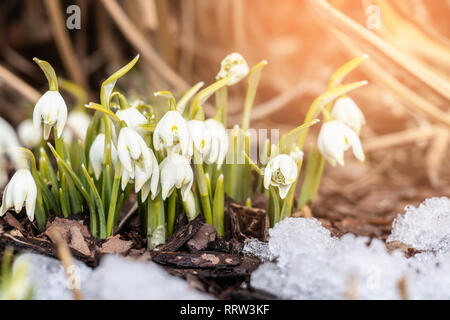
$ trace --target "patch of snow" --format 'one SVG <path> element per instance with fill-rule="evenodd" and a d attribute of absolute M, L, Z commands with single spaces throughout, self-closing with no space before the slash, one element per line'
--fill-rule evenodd
<path fill-rule="evenodd" d="M 407 262 L 400 252 L 389 254 L 382 241 L 375 239 L 369 243 L 369 239 L 365 237 L 358 237 L 348 234 L 339 239 L 332 237 L 329 231 L 323 227 L 319 221 L 313 218 L 309 219 L 299 218 L 287 218 L 275 226 L 270 232 L 269 247 L 273 255 L 277 257 L 277 263 L 266 263 L 251 275 L 251 283 L 253 287 L 267 291 L 284 299 L 346 299 L 353 284 L 357 297 L 363 299 L 396 299 L 400 297 L 397 287 L 406 270 Z"/>
<path fill-rule="evenodd" d="M 168 274 L 163 268 L 152 262 L 139 262 L 130 260 L 114 255 L 106 255 L 102 260 L 100 264 L 94 271 L 90 281 L 88 281 L 82 290 L 87 299 L 149 299 L 168 300 L 187 299 L 198 300 L 211 299 L 211 297 L 196 290 L 190 287 L 186 281 Z"/>
<path fill-rule="evenodd" d="M 93 270 L 80 261 L 74 260 L 74 266 L 71 271 L 74 281 L 69 281 L 62 265 L 57 259 L 39 255 L 26 253 L 21 255 L 16 259 L 25 259 L 30 264 L 30 272 L 29 276 L 35 299 L 40 300 L 73 299 L 71 285 L 79 285 L 84 299 L 162 299 L 190 299 L 195 300 L 212 299 L 207 295 L 190 288 L 187 282 L 174 276 L 169 275 L 164 269 L 152 262 L 139 262 L 113 255 L 107 255 L 103 257 L 99 266 Z"/>
<path fill-rule="evenodd" d="M 446 197 L 426 199 L 419 207 L 409 206 L 405 208 L 405 214 L 397 216 L 393 223 L 393 227 L 392 232 L 387 241 L 399 241 L 411 247 L 421 251 L 448 251 L 450 248 L 450 199 Z"/>
<path fill-rule="evenodd" d="M 401 299 L 400 283 L 404 278 L 406 285 L 406 293 L 410 299 L 450 299 L 450 199 L 443 197 L 427 199 L 417 208 L 407 205 L 405 214 L 397 217 L 393 224 L 393 229 L 388 241 L 399 241 L 422 252 L 410 258 L 406 258 L 402 252 L 396 251 L 389 253 L 381 240 L 347 234 L 337 239 L 314 218 L 287 218 L 268 231 L 270 235 L 268 246 L 272 262 L 262 264 L 251 276 L 251 286 L 264 290 L 284 299 L 347 299 L 350 293 L 355 297 L 361 299 Z M 267 252 L 259 249 L 264 245 L 248 242 L 245 249 L 248 253 L 265 257 Z"/>
<path fill-rule="evenodd" d="M 62 265 L 59 260 L 38 254 L 25 253 L 17 257 L 15 263 L 20 260 L 25 260 L 29 265 L 29 278 L 31 286 L 33 289 L 33 298 L 37 300 L 66 300 L 73 299 L 73 294 L 71 290 L 71 286 L 88 282 L 92 273 L 92 269 L 88 267 L 83 263 L 75 260 L 71 271 L 73 276 L 74 281 L 72 282 L 69 280 Z"/>
<path fill-rule="evenodd" d="M 271 254 L 270 252 L 268 243 L 266 242 L 261 241 L 257 239 L 248 239 L 245 241 L 245 245 L 242 252 L 246 255 L 250 255 L 259 257 L 261 261 L 262 261 L 266 262 L 271 260 L 274 258 Z"/>

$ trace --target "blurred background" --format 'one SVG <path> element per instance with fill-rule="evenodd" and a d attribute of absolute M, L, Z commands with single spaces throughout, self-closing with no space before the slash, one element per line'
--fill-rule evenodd
<path fill-rule="evenodd" d="M 338 170 L 327 170 L 320 197 L 324 201 L 337 193 L 351 204 L 363 202 L 365 208 L 394 211 L 405 203 L 419 201 L 431 195 L 450 195 L 449 143 L 450 139 L 450 1 L 446 0 L 360 0 L 286 0 L 280 1 L 264 0 L 72 0 L 2 0 L 0 4 L 0 115 L 15 125 L 29 115 L 38 96 L 47 90 L 47 81 L 31 59 L 36 56 L 52 63 L 58 75 L 74 81 L 87 91 L 91 101 L 97 101 L 100 84 L 110 74 L 140 52 L 141 58 L 135 70 L 118 84 L 121 88 L 151 99 L 153 91 L 170 89 L 180 93 L 199 81 L 213 82 L 223 58 L 230 52 L 239 51 L 251 66 L 263 59 L 269 63 L 263 72 L 252 118 L 252 127 L 277 128 L 285 131 L 303 122 L 306 111 L 314 99 L 326 90 L 329 78 L 336 69 L 349 60 L 366 52 L 370 57 L 345 82 L 368 79 L 369 85 L 352 93 L 352 97 L 365 113 L 367 124 L 362 133 L 363 144 L 368 155 L 368 161 L 362 165 L 351 162 Z M 229 124 L 239 123 L 246 86 L 244 81 L 231 89 L 229 95 Z M 79 28 L 69 29 L 66 24 L 76 25 L 72 15 L 78 12 L 72 5 L 79 6 Z M 318 209 L 317 214 L 325 214 Z"/>

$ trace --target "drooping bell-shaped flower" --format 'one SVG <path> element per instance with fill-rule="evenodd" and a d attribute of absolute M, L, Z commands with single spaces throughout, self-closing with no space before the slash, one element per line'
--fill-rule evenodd
<path fill-rule="evenodd" d="M 249 68 L 246 61 L 241 54 L 237 53 L 231 53 L 224 58 L 221 63 L 221 68 L 219 72 L 216 77 L 217 80 L 225 78 L 230 77 L 228 85 L 234 85 L 245 77 L 249 72 Z"/>
<path fill-rule="evenodd" d="M 36 184 L 31 173 L 28 169 L 18 169 L 6 186 L 3 195 L 2 204 L 0 210 L 0 216 L 4 215 L 8 209 L 13 208 L 18 214 L 25 204 L 27 215 L 30 221 L 34 221 L 34 216 L 37 194 L 37 189 Z"/>
<path fill-rule="evenodd" d="M 105 146 L 105 134 L 99 134 L 95 139 L 90 148 L 89 153 L 89 160 L 91 164 L 94 171 L 95 178 L 98 180 L 100 176 L 103 166 Z M 117 162 L 118 155 L 115 146 L 111 143 L 111 158 L 114 166 L 116 166 Z"/>
<path fill-rule="evenodd" d="M 193 145 L 197 150 L 202 159 L 209 154 L 211 146 L 211 133 L 206 125 L 205 121 L 197 120 L 191 120 L 187 122 L 187 123 L 191 139 Z"/>
<path fill-rule="evenodd" d="M 353 100 L 352 98 L 348 97 L 342 97 L 337 100 L 332 110 L 331 115 L 334 119 L 345 124 L 352 129 L 359 135 L 361 128 L 365 123 L 365 117 L 360 109 Z"/>
<path fill-rule="evenodd" d="M 209 119 L 204 122 L 209 131 L 211 136 L 211 147 L 208 156 L 204 159 L 207 164 L 217 163 L 219 169 L 220 169 L 224 161 L 228 151 L 229 141 L 227 133 L 224 126 L 221 122 L 214 119 Z"/>
<path fill-rule="evenodd" d="M 57 91 L 51 91 L 49 90 L 39 99 L 34 109 L 33 114 L 33 123 L 37 129 L 41 130 L 42 123 L 44 127 L 44 132 L 43 136 L 46 141 L 50 134 L 51 129 L 55 126 L 56 128 L 57 137 L 60 138 L 67 120 L 67 107 L 65 102 L 61 94 Z"/>
<path fill-rule="evenodd" d="M 135 171 L 134 177 L 135 183 L 135 192 L 141 191 L 141 198 L 142 202 L 145 201 L 150 193 L 150 191 L 152 195 L 152 199 L 154 199 L 158 193 L 159 171 L 159 166 L 156 158 L 152 150 L 149 149 L 151 156 L 151 166 L 148 170 L 144 171 L 138 166 L 136 166 Z"/>
<path fill-rule="evenodd" d="M 0 117 L 0 151 L 1 155 L 5 154 L 6 153 L 11 154 L 11 151 L 20 146 L 18 138 L 16 133 L 12 126 L 5 120 L 4 119 Z"/>
<path fill-rule="evenodd" d="M 140 130 L 140 126 L 145 124 L 147 123 L 147 119 L 146 118 L 143 114 L 139 112 L 139 110 L 134 107 L 119 110 L 115 113 L 116 115 L 120 120 L 125 122 L 127 126 L 139 132 Z"/>
<path fill-rule="evenodd" d="M 188 201 L 188 194 L 191 189 L 193 182 L 194 175 L 188 159 L 181 155 L 175 153 L 171 154 L 162 161 L 160 166 L 161 168 L 161 180 L 162 196 L 163 200 L 170 196 L 175 189 L 181 189 L 183 201 Z"/>
<path fill-rule="evenodd" d="M 34 122 L 30 119 L 26 119 L 20 123 L 17 129 L 17 132 L 20 140 L 23 145 L 28 148 L 33 148 L 37 146 L 40 142 L 41 140 L 41 135 L 40 131 L 36 130 L 36 128 L 33 123 Z"/>
<path fill-rule="evenodd" d="M 44 139 L 47 140 L 50 134 L 51 129 L 55 126 L 56 128 L 56 136 L 60 138 L 67 120 L 67 107 L 65 102 L 58 90 L 58 81 L 54 69 L 48 62 L 35 58 L 33 59 L 43 71 L 49 83 L 49 90 L 44 94 L 41 97 L 36 104 L 33 113 L 33 124 L 39 132 L 43 123 L 44 128 L 43 135 Z"/>
<path fill-rule="evenodd" d="M 280 154 L 271 159 L 266 167 L 264 171 L 264 186 L 267 190 L 271 186 L 278 187 L 279 191 L 280 198 L 283 199 L 285 198 L 290 188 L 297 178 L 297 170 L 298 170 L 296 162 L 292 157 L 286 154 Z"/>
<path fill-rule="evenodd" d="M 91 122 L 90 116 L 85 112 L 77 110 L 73 110 L 75 111 L 70 112 L 68 116 L 67 122 L 67 126 L 64 130 L 63 134 L 63 138 L 66 143 L 72 142 L 74 135 L 76 139 L 84 140 L 89 126 Z"/>
<path fill-rule="evenodd" d="M 290 153 L 289 156 L 296 162 L 297 162 L 303 159 L 304 154 L 302 150 L 297 146 L 296 145 Z"/>
<path fill-rule="evenodd" d="M 159 151 L 165 149 L 168 153 L 177 152 L 181 152 L 182 155 L 187 156 L 192 156 L 192 147 L 187 122 L 177 110 L 169 110 L 157 124 L 153 134 L 153 143 L 155 150 Z"/>
<path fill-rule="evenodd" d="M 323 157 L 329 161 L 334 167 L 338 162 L 342 167 L 344 164 L 344 152 L 346 151 L 351 147 L 356 158 L 362 162 L 366 159 L 358 135 L 348 126 L 336 120 L 325 122 L 320 131 L 318 139 L 318 148 Z"/>
<path fill-rule="evenodd" d="M 117 147 L 119 159 L 123 166 L 122 183 L 122 189 L 124 189 L 130 180 L 135 180 L 135 191 L 138 192 L 143 188 L 146 182 L 150 179 L 150 189 L 154 197 L 156 195 L 159 177 L 159 167 L 155 156 L 152 151 L 147 145 L 142 137 L 132 128 L 125 127 L 120 130 Z M 146 188 L 146 194 L 145 199 L 149 195 Z"/>

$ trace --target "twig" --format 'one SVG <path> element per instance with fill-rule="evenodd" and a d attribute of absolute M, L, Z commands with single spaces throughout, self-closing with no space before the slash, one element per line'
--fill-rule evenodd
<path fill-rule="evenodd" d="M 64 19 L 61 13 L 61 7 L 58 0 L 45 0 L 44 2 L 47 8 L 53 28 L 52 27 L 53 34 L 63 62 L 72 79 L 81 86 L 87 93 L 89 90 L 85 75 L 80 67 L 80 63 L 77 56 L 75 55 L 73 47 L 65 26 Z"/>
<path fill-rule="evenodd" d="M 173 35 L 170 29 L 170 12 L 169 8 L 170 2 L 165 0 L 155 0 L 157 15 L 158 13 L 158 20 L 159 22 L 157 36 L 159 47 L 165 60 L 170 67 L 175 69 L 177 63 L 176 58 L 176 51 L 174 42 Z"/>
<path fill-rule="evenodd" d="M 28 100 L 33 103 L 36 103 L 40 97 L 40 93 L 15 75 L 10 71 L 1 65 L 0 66 L 0 76 L 4 81 L 21 94 Z"/>
<path fill-rule="evenodd" d="M 399 132 L 384 135 L 380 136 L 364 141 L 364 151 L 369 152 L 376 151 L 382 149 L 389 148 L 407 143 L 408 143 L 426 140 L 434 136 L 437 132 L 438 126 L 432 126 L 425 128 L 420 128 L 410 129 Z"/>
<path fill-rule="evenodd" d="M 63 239 L 60 233 L 56 230 L 48 230 L 47 233 L 56 247 L 58 257 L 61 261 L 66 273 L 67 277 L 71 280 L 72 276 L 69 271 L 72 265 L 72 256 L 68 247 L 66 243 Z M 73 286 L 71 287 L 75 300 L 82 300 L 83 298 L 80 289 Z"/>
<path fill-rule="evenodd" d="M 134 214 L 138 207 L 137 203 L 136 202 L 130 210 L 129 210 L 125 216 L 121 221 L 117 227 L 114 233 L 118 233 L 131 216 Z"/>
<path fill-rule="evenodd" d="M 446 160 L 446 156 L 450 140 L 450 133 L 448 129 L 444 127 L 438 127 L 436 131 L 435 137 L 431 143 L 426 155 L 426 163 L 428 178 L 430 182 L 433 187 L 438 187 L 441 181 L 439 173 L 442 165 Z"/>
<path fill-rule="evenodd" d="M 448 99 L 450 99 L 450 83 L 433 72 L 421 63 L 415 59 L 402 52 L 373 33 L 367 30 L 353 20 L 334 8 L 325 0 L 308 0 L 309 4 L 313 8 L 327 20 L 327 23 L 333 24 L 337 28 L 344 32 L 348 33 L 370 43 L 381 51 L 417 78 L 443 96 Z"/>

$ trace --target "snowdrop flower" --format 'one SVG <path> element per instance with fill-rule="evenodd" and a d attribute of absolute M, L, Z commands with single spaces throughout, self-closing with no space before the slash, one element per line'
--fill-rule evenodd
<path fill-rule="evenodd" d="M 218 163 L 218 169 L 220 169 L 223 163 L 227 153 L 229 144 L 228 137 L 227 133 L 222 123 L 214 119 L 209 119 L 204 122 L 209 131 L 211 136 L 211 149 L 208 155 L 205 160 L 206 164 Z"/>
<path fill-rule="evenodd" d="M 191 189 L 193 183 L 193 179 L 194 175 L 188 159 L 181 155 L 174 153 L 164 159 L 161 163 L 161 180 L 162 196 L 163 200 L 164 200 L 171 195 L 175 188 L 181 190 L 183 201 L 189 201 L 189 192 Z"/>
<path fill-rule="evenodd" d="M 320 131 L 318 139 L 318 147 L 321 154 L 334 166 L 338 163 L 342 166 L 344 165 L 344 152 L 351 147 L 356 158 L 362 162 L 366 159 L 358 135 L 348 126 L 336 120 L 334 120 L 324 123 Z"/>
<path fill-rule="evenodd" d="M 18 138 L 14 129 L 13 128 L 7 121 L 0 117 L 0 152 L 1 154 L 8 153 L 14 149 L 20 146 Z"/>
<path fill-rule="evenodd" d="M 63 134 L 63 138 L 65 142 L 69 143 L 72 141 L 74 134 L 77 139 L 83 139 L 84 141 L 89 126 L 91 122 L 90 116 L 85 112 L 80 111 L 76 110 L 69 113 L 67 121 L 68 128 L 65 128 Z"/>
<path fill-rule="evenodd" d="M 60 138 L 67 120 L 67 107 L 65 102 L 60 93 L 57 91 L 48 90 L 38 101 L 34 109 L 33 114 L 33 122 L 36 128 L 40 130 L 42 121 L 44 125 L 44 139 L 47 140 L 50 134 L 51 128 L 54 126 L 56 126 L 57 137 Z"/>
<path fill-rule="evenodd" d="M 303 155 L 304 155 L 302 150 L 297 146 L 295 146 L 295 148 L 290 152 L 289 156 L 296 162 L 297 162 L 303 159 Z"/>
<path fill-rule="evenodd" d="M 13 176 L 5 188 L 3 195 L 2 205 L 0 209 L 0 216 L 4 215 L 9 208 L 14 208 L 17 214 L 20 212 L 25 203 L 27 215 L 30 221 L 34 221 L 34 216 L 37 194 L 37 189 L 36 184 L 31 173 L 28 169 L 19 169 Z"/>
<path fill-rule="evenodd" d="M 18 125 L 17 132 L 20 140 L 25 147 L 29 148 L 33 148 L 37 146 L 40 142 L 41 140 L 40 130 L 36 130 L 36 128 L 33 123 L 32 119 L 28 119 L 23 121 Z"/>
<path fill-rule="evenodd" d="M 98 180 L 100 176 L 103 166 L 104 157 L 105 143 L 105 134 L 99 134 L 95 139 L 90 148 L 89 153 L 89 160 L 91 164 L 94 171 L 95 178 Z M 114 166 L 116 166 L 118 157 L 116 147 L 111 143 L 111 156 Z"/>
<path fill-rule="evenodd" d="M 293 158 L 286 154 L 280 154 L 270 160 L 264 171 L 264 187 L 268 190 L 270 185 L 278 188 L 281 199 L 285 198 L 292 184 L 296 181 L 297 177 L 297 165 Z"/>
<path fill-rule="evenodd" d="M 8 182 L 8 178 L 7 165 L 6 160 L 2 157 L 0 157 L 0 188 L 1 188 Z"/>
<path fill-rule="evenodd" d="M 202 159 L 209 154 L 211 146 L 211 134 L 209 130 L 204 121 L 196 120 L 191 120 L 187 122 L 189 131 L 192 141 L 193 145 L 198 151 Z"/>
<path fill-rule="evenodd" d="M 122 189 L 124 189 L 130 180 L 135 180 L 135 191 L 139 192 L 150 179 L 150 186 L 147 185 L 145 191 L 147 197 L 149 189 L 152 193 L 153 197 L 157 195 L 157 191 L 159 176 L 159 167 L 155 156 L 150 148 L 146 144 L 143 138 L 132 128 L 125 127 L 120 130 L 119 135 L 117 149 L 119 159 L 123 166 L 122 185 Z"/>
<path fill-rule="evenodd" d="M 365 124 L 365 120 L 364 116 L 362 112 L 353 100 L 352 98 L 348 97 L 344 97 L 338 99 L 335 104 L 331 113 L 331 116 L 336 120 L 341 122 L 345 124 L 352 129 L 358 134 L 360 133 L 361 127 Z"/>
<path fill-rule="evenodd" d="M 147 120 L 145 116 L 141 113 L 134 107 L 130 107 L 130 108 L 118 110 L 116 113 L 116 115 L 120 120 L 125 122 L 126 123 L 128 127 L 132 128 L 139 132 L 140 130 L 140 126 L 147 123 Z"/>
<path fill-rule="evenodd" d="M 245 60 L 241 54 L 237 53 L 231 53 L 224 58 L 221 63 L 221 68 L 219 72 L 216 77 L 217 80 L 225 78 L 230 77 L 228 84 L 229 86 L 235 84 L 244 78 L 249 72 L 249 68 Z"/>
<path fill-rule="evenodd" d="M 182 155 L 192 155 L 192 147 L 187 122 L 178 111 L 173 110 L 169 110 L 158 123 L 153 134 L 153 142 L 154 148 L 158 151 L 164 149 L 171 153 L 176 150 L 180 150 Z"/>

